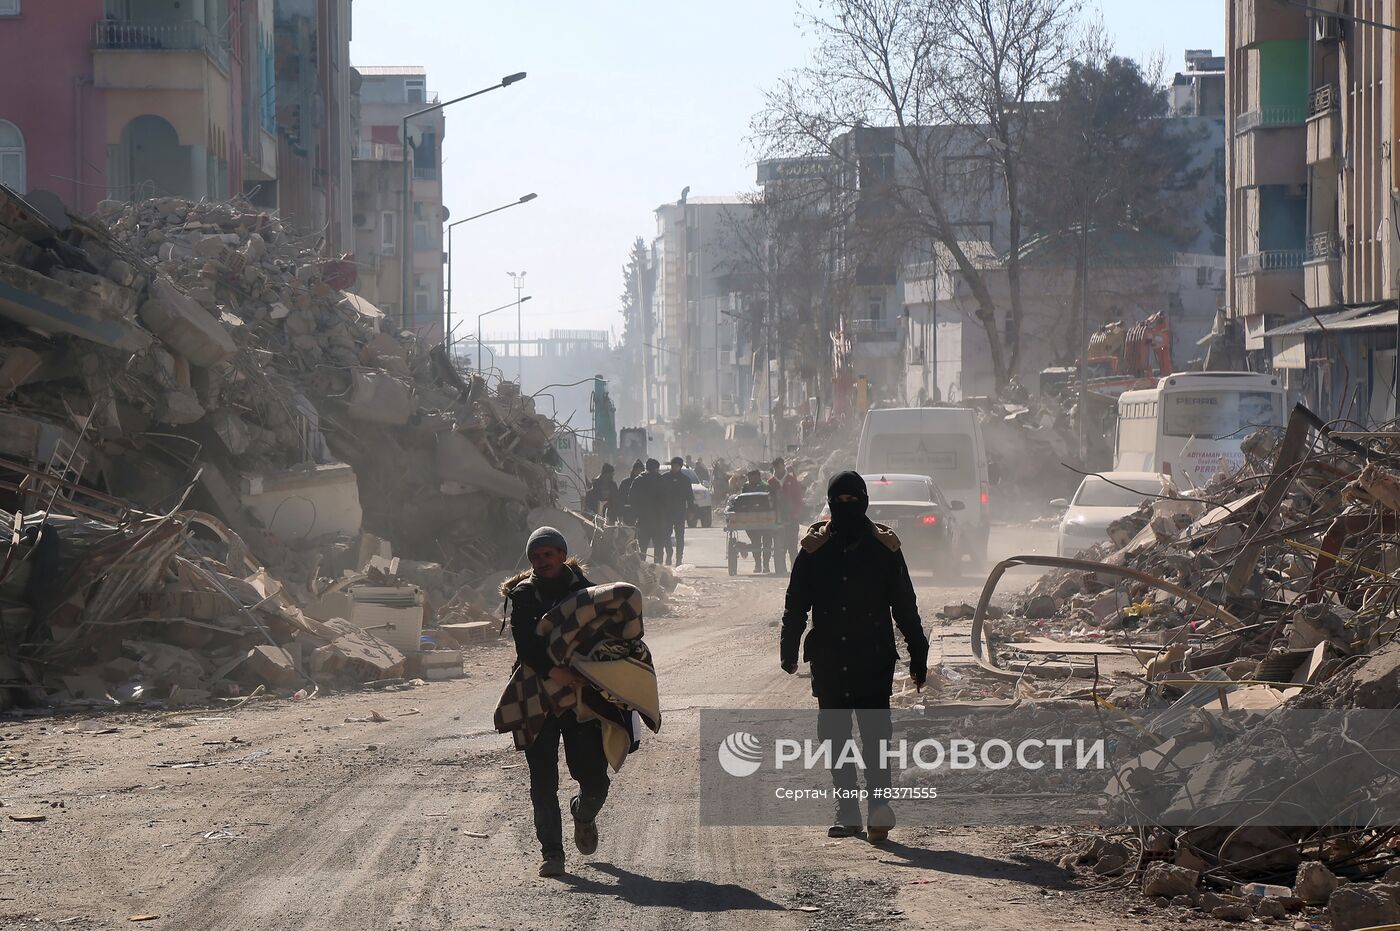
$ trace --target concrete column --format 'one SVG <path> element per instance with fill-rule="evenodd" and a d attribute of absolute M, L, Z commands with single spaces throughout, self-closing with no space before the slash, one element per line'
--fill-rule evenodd
<path fill-rule="evenodd" d="M 193 144 L 188 147 L 190 155 L 190 198 L 196 200 L 209 195 L 209 169 L 208 148 L 203 145 Z"/>

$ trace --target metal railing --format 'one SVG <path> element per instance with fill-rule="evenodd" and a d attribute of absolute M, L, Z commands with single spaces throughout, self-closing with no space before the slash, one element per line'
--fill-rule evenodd
<path fill-rule="evenodd" d="M 395 144 L 368 142 L 360 142 L 355 148 L 353 157 L 361 160 L 384 161 L 403 161 L 403 146 Z"/>
<path fill-rule="evenodd" d="M 875 340 L 898 341 L 900 329 L 897 322 L 873 318 L 859 318 L 851 320 L 851 329 L 853 333 Z"/>
<path fill-rule="evenodd" d="M 1235 133 L 1242 133 L 1258 128 L 1278 127 L 1300 125 L 1304 123 L 1308 114 L 1308 107 L 1304 105 L 1274 105 L 1253 110 L 1240 114 L 1235 123 Z"/>
<path fill-rule="evenodd" d="M 414 180 L 437 180 L 438 174 L 436 167 L 431 165 L 425 166 L 415 166 L 413 173 Z"/>
<path fill-rule="evenodd" d="M 1308 240 L 1306 251 L 1307 260 L 1314 260 L 1340 258 L 1341 253 L 1341 241 L 1337 231 L 1325 231 L 1312 234 Z"/>
<path fill-rule="evenodd" d="M 1300 269 L 1305 259 L 1306 249 L 1296 249 L 1294 250 L 1273 250 L 1241 255 L 1236 264 L 1236 275 L 1256 273 L 1263 271 Z"/>
<path fill-rule="evenodd" d="M 1324 84 L 1313 90 L 1309 98 L 1309 116 L 1325 113 L 1332 110 L 1336 105 L 1336 88 L 1330 84 Z"/>
<path fill-rule="evenodd" d="M 103 21 L 95 24 L 94 45 L 100 49 L 127 50 L 193 50 L 205 52 L 223 68 L 228 69 L 229 51 L 205 25 L 194 21 L 160 24 L 148 24 L 119 21 Z"/>

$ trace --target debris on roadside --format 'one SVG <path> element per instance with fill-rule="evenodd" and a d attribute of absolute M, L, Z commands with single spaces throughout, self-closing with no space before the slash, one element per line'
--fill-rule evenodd
<path fill-rule="evenodd" d="M 276 216 L 244 201 L 192 202 L 167 196 L 137 203 L 103 202 L 92 217 L 37 207 L 0 185 L 0 600 L 0 711 L 14 704 L 194 704 L 257 689 L 309 698 L 323 688 L 409 676 L 436 679 L 462 675 L 462 651 L 494 639 L 500 612 L 493 581 L 516 568 L 532 512 L 557 502 L 555 436 L 561 429 L 512 383 L 457 371 L 441 345 L 430 346 L 354 293 L 354 261 L 325 255 L 318 237 L 299 237 Z M 674 577 L 639 562 L 612 528 L 599 528 L 602 554 L 650 595 L 674 588 Z"/>
<path fill-rule="evenodd" d="M 1294 712 L 1400 708 L 1400 433 L 1385 431 L 1340 436 L 1300 404 L 1283 431 L 1261 431 L 1243 440 L 1244 465 L 1186 493 L 1169 484 L 1078 558 L 1014 556 L 993 568 L 972 617 L 972 663 L 930 671 L 931 706 L 972 696 L 1024 701 L 1085 702 L 1104 713 L 1145 715 L 1156 748 L 1116 774 L 1131 808 L 1133 791 L 1152 791 L 1188 814 L 1210 772 L 1193 762 L 1228 738 L 1227 720 Z M 1349 929 L 1400 921 L 1400 824 L 1287 828 L 1244 818 L 1207 827 L 1137 826 L 1085 833 L 1069 838 L 1061 866 L 1084 871 L 1088 882 L 1134 886 L 1162 908 L 1187 908 L 1226 921 L 1297 916 Z M 998 619 L 991 603 L 1004 571 L 1018 565 L 1048 568 Z M 1242 744 L 1233 757 L 1257 763 L 1265 749 Z M 968 617 L 967 606 L 953 604 L 941 616 Z"/>

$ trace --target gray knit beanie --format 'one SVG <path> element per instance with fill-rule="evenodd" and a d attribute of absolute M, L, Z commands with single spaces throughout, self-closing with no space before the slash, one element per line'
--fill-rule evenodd
<path fill-rule="evenodd" d="M 562 533 L 553 527 L 543 526 L 533 531 L 528 540 L 526 550 L 527 560 L 536 547 L 542 545 L 554 546 L 567 554 L 568 550 L 568 545 Z"/>

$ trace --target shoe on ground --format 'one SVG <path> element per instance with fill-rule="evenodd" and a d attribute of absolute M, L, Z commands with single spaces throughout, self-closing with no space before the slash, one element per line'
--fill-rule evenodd
<path fill-rule="evenodd" d="M 574 841 L 579 852 L 585 855 L 591 855 L 596 851 L 599 837 L 596 821 L 583 821 L 574 816 Z M 570 804 L 571 813 L 576 812 L 579 799 L 574 798 Z"/>
<path fill-rule="evenodd" d="M 844 824 L 838 823 L 832 825 L 828 830 L 828 837 L 837 838 L 844 838 L 857 836 L 860 832 L 861 828 L 859 824 Z"/>
<path fill-rule="evenodd" d="M 895 817 L 888 805 L 877 805 L 870 810 L 867 828 L 867 840 L 872 843 L 881 843 L 887 839 L 891 828 L 895 827 Z"/>
<path fill-rule="evenodd" d="M 550 855 L 545 857 L 539 869 L 538 874 L 541 877 L 550 878 L 562 876 L 565 872 L 565 862 L 562 854 Z"/>

